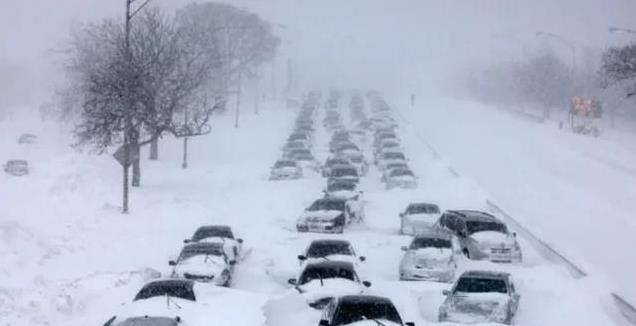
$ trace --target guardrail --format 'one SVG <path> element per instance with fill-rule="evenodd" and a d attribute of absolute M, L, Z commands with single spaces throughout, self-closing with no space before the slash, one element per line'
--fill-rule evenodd
<path fill-rule="evenodd" d="M 506 222 L 510 225 L 526 239 L 546 260 L 566 267 L 573 278 L 578 279 L 587 276 L 586 272 L 551 246 L 536 236 L 515 219 L 498 206 L 488 199 L 486 203 L 489 209 L 506 220 Z M 631 324 L 636 326 L 636 307 L 623 298 L 615 292 L 609 292 L 612 298 L 616 307 L 625 320 Z M 441 159 L 439 152 L 416 130 L 412 130 L 420 141 L 424 143 L 431 153 L 437 159 Z M 401 120 L 409 125 L 411 125 L 407 119 L 398 110 L 397 113 Z M 453 168 L 448 166 L 449 172 L 456 177 L 460 176 L 458 172 Z"/>

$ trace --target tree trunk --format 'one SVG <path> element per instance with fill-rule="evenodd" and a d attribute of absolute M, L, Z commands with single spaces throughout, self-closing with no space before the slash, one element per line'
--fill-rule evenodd
<path fill-rule="evenodd" d="M 140 160 L 138 157 L 134 162 L 133 160 L 132 169 L 132 186 L 135 187 L 140 187 L 140 176 L 141 172 L 140 165 Z"/>
<path fill-rule="evenodd" d="M 183 146 L 183 157 L 182 168 L 185 169 L 188 167 L 188 137 L 184 137 Z"/>
<path fill-rule="evenodd" d="M 158 160 L 158 137 L 152 140 L 150 144 L 150 148 L 149 159 L 152 160 Z"/>

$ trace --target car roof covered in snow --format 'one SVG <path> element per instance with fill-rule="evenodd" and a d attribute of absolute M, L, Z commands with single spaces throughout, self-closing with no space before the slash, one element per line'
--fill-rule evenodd
<path fill-rule="evenodd" d="M 494 216 L 485 212 L 473 210 L 453 210 L 451 211 L 447 211 L 447 213 L 450 213 L 459 217 L 466 221 L 476 221 L 491 222 L 504 223 Z"/>

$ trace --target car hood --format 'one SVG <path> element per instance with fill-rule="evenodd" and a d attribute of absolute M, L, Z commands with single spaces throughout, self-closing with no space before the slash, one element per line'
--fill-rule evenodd
<path fill-rule="evenodd" d="M 333 278 L 323 279 L 322 283 L 318 280 L 313 280 L 305 284 L 297 286 L 298 290 L 308 302 L 314 302 L 321 299 L 329 297 L 337 297 L 347 295 L 354 295 L 361 294 L 363 290 L 363 286 L 359 283 L 347 279 Z"/>
<path fill-rule="evenodd" d="M 506 233 L 499 232 L 493 231 L 484 231 L 471 234 L 470 237 L 476 241 L 482 246 L 495 247 L 512 247 L 516 241 L 516 239 L 510 235 Z"/>
<path fill-rule="evenodd" d="M 298 170 L 297 169 L 296 167 L 282 167 L 280 168 L 274 168 L 273 167 L 272 172 L 277 173 L 294 173 Z"/>
<path fill-rule="evenodd" d="M 227 266 L 227 265 L 222 257 L 214 256 L 208 256 L 208 259 L 204 256 L 195 256 L 180 262 L 175 268 L 174 271 L 179 275 L 183 275 L 184 273 L 188 273 L 196 275 L 202 275 L 206 276 L 211 275 L 217 275 L 221 273 Z"/>
<path fill-rule="evenodd" d="M 359 260 L 356 256 L 350 255 L 337 254 L 333 255 L 329 255 L 325 257 L 326 259 L 322 258 L 308 257 L 304 262 L 304 264 L 311 263 L 319 262 L 323 262 L 327 260 L 332 261 L 344 261 L 348 262 L 357 263 L 359 262 Z"/>
<path fill-rule="evenodd" d="M 416 263 L 424 266 L 437 265 L 441 263 L 447 263 L 453 257 L 453 252 L 450 248 L 446 249 L 432 248 L 421 248 L 423 249 L 410 250 L 407 256 L 408 259 Z"/>
<path fill-rule="evenodd" d="M 341 215 L 343 212 L 336 210 L 329 210 L 327 211 L 310 211 L 306 212 L 300 217 L 299 221 L 316 222 L 326 222 L 331 221 Z"/>
<path fill-rule="evenodd" d="M 467 315 L 469 315 L 472 321 L 487 321 L 491 315 L 505 309 L 509 302 L 509 298 L 506 294 L 498 293 L 462 293 L 460 294 L 455 294 L 452 299 L 451 307 L 452 311 Z"/>

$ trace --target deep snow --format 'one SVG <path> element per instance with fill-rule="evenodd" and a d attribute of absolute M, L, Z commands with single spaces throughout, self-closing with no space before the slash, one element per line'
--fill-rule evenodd
<path fill-rule="evenodd" d="M 119 215 L 120 169 L 111 157 L 78 153 L 69 148 L 69 136 L 44 122 L 35 130 L 14 123 L 0 122 L 1 160 L 19 156 L 29 158 L 33 165 L 33 174 L 23 178 L 1 177 L 0 182 L 0 253 L 3 263 L 0 267 L 0 320 L 6 325 L 99 325 L 111 316 L 122 302 L 129 302 L 144 281 L 169 271 L 167 262 L 178 254 L 184 240 L 201 224 L 229 224 L 244 240 L 245 257 L 236 267 L 233 286 L 241 290 L 264 295 L 270 298 L 261 308 L 268 325 L 316 325 L 320 314 L 310 309 L 287 283 L 287 279 L 298 275 L 299 264 L 296 258 L 312 239 L 335 237 L 351 240 L 358 255 L 367 256 L 359 271 L 361 279 L 374 282 L 369 292 L 392 298 L 403 318 L 421 325 L 436 323 L 437 310 L 443 299 L 441 293 L 449 284 L 398 281 L 398 266 L 403 253 L 399 247 L 409 244 L 411 237 L 398 235 L 400 213 L 412 200 L 438 203 L 441 209 L 456 208 L 485 209 L 485 199 L 489 197 L 473 180 L 451 174 L 446 163 L 433 157 L 411 128 L 405 126 L 400 131 L 410 163 L 421 181 L 418 189 L 385 191 L 376 170 L 372 168 L 361 184 L 366 202 L 366 225 L 352 226 L 341 235 L 297 234 L 294 223 L 305 207 L 320 196 L 326 181 L 317 175 L 296 181 L 268 181 L 269 168 L 277 159 L 296 112 L 273 105 L 258 116 L 248 113 L 243 116 L 240 129 L 233 128 L 231 115 L 215 118 L 211 135 L 190 140 L 191 163 L 187 170 L 180 169 L 180 142 L 168 138 L 161 143 L 160 162 L 143 161 L 142 188 L 133 190 L 131 215 Z M 513 273 L 522 297 L 517 323 L 523 325 L 612 325 L 604 306 L 605 284 L 595 280 L 572 280 L 564 268 L 546 262 L 521 238 L 525 262 L 521 265 L 500 265 L 484 262 L 460 262 L 460 271 L 468 268 L 497 269 Z M 40 137 L 38 143 L 31 146 L 14 144 L 17 137 L 24 131 L 36 132 Z M 318 135 L 317 156 L 322 161 L 326 155 L 327 134 L 321 130 Z M 241 306 L 244 301 L 240 299 L 226 304 Z M 233 322 L 253 323 L 239 318 Z"/>

